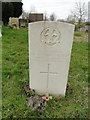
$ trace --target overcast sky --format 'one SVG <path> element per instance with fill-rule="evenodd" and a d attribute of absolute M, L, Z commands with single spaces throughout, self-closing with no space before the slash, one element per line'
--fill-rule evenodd
<path fill-rule="evenodd" d="M 48 16 L 52 13 L 55 13 L 58 20 L 59 19 L 66 19 L 67 18 L 70 13 L 71 15 L 71 9 L 72 11 L 75 5 L 75 2 L 77 2 L 81 1 L 82 3 L 85 2 L 87 6 L 88 4 L 88 3 L 90 0 L 22 0 L 23 4 L 23 9 L 28 12 L 32 11 L 30 10 L 34 8 L 35 8 L 36 12 L 39 13 L 45 13 L 46 12 Z"/>

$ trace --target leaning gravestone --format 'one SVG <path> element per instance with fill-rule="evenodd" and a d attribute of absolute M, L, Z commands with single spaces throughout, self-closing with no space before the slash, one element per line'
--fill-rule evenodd
<path fill-rule="evenodd" d="M 49 93 L 55 95 L 61 95 L 65 96 L 66 87 L 68 78 L 68 74 L 70 61 L 71 52 L 73 40 L 74 27 L 75 26 L 67 23 L 57 22 L 51 22 L 43 21 L 41 22 L 29 23 L 29 53 L 30 79 L 30 87 L 34 89 L 39 93 Z"/>
<path fill-rule="evenodd" d="M 17 24 L 17 27 L 19 27 L 19 18 L 10 17 L 9 20 L 9 26 L 12 26 L 12 22 L 13 23 Z"/>

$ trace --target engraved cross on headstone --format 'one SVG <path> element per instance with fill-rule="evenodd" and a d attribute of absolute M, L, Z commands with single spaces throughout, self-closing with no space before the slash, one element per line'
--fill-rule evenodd
<path fill-rule="evenodd" d="M 51 74 L 56 75 L 58 73 L 54 72 L 50 72 L 49 68 L 50 70 L 50 64 L 48 64 L 48 71 L 46 72 L 41 72 L 39 73 L 46 74 L 47 74 L 47 88 L 48 88 L 49 76 Z"/>

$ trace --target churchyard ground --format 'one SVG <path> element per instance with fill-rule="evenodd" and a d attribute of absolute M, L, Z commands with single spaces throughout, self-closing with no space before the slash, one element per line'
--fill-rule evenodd
<path fill-rule="evenodd" d="M 68 80 L 68 85 L 65 98 L 60 96 L 61 97 L 57 97 L 57 98 L 53 96 L 53 99 L 47 102 L 46 111 L 44 112 L 39 112 L 35 111 L 35 112 L 30 111 L 29 107 L 26 104 L 25 100 L 27 97 L 24 92 L 24 86 L 29 84 L 29 61 L 28 42 L 28 29 L 26 28 L 20 28 L 19 30 L 15 29 L 10 29 L 9 27 L 3 26 L 2 29 L 2 79 L 2 109 L 3 109 L 2 113 L 2 117 L 5 118 L 88 118 L 88 41 L 87 43 L 88 38 L 88 34 L 83 32 L 79 32 L 77 31 L 75 32 L 74 41 L 72 49 L 71 59 Z"/>

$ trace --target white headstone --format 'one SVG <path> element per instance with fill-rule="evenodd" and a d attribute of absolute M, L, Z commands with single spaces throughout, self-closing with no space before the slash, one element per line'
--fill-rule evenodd
<path fill-rule="evenodd" d="M 74 25 L 73 25 L 66 23 L 59 22 L 55 22 L 41 21 L 43 22 L 39 22 L 29 23 L 29 56 L 30 82 L 30 88 L 36 89 L 35 90 L 39 93 L 48 93 L 56 95 L 61 95 L 65 96 L 66 87 L 68 78 L 68 74 L 69 68 L 71 51 L 72 47 L 74 30 Z"/>
<path fill-rule="evenodd" d="M 9 20 L 9 25 L 12 26 L 12 22 L 13 23 L 17 24 L 17 27 L 19 27 L 19 18 L 10 17 Z"/>

